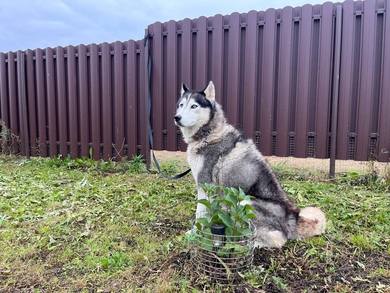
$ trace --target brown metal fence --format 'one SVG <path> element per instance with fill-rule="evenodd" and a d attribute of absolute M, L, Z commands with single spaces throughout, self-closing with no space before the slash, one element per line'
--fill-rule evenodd
<path fill-rule="evenodd" d="M 89 150 L 93 149 L 93 159 L 119 157 L 142 153 L 149 160 L 147 120 L 147 98 L 149 85 L 152 99 L 151 116 L 155 150 L 186 150 L 180 134 L 173 122 L 181 81 L 195 89 L 203 89 L 210 79 L 214 81 L 218 100 L 223 106 L 229 121 L 253 139 L 264 155 L 329 158 L 333 142 L 337 159 L 347 159 L 388 161 L 390 145 L 390 17 L 387 11 L 390 0 L 367 0 L 359 3 L 349 0 L 341 4 L 307 5 L 295 8 L 274 9 L 229 15 L 150 24 L 147 29 L 148 41 L 136 41 L 62 47 L 4 53 L 0 53 L 0 118 L 16 134 L 20 135 L 20 144 L 14 143 L 14 149 L 23 155 L 42 156 L 70 155 L 74 157 L 89 156 Z M 331 112 L 338 98 L 338 112 Z M 336 38 L 338 28 L 341 36 L 340 43 Z M 339 53 L 340 63 L 335 62 Z M 152 61 L 149 73 L 148 61 Z"/>
<path fill-rule="evenodd" d="M 130 41 L 123 43 L 119 42 L 87 45 L 74 46 L 41 49 L 5 53 L 0 53 L 0 83 L 1 87 L 0 110 L 0 117 L 12 132 L 20 136 L 20 145 L 14 143 L 14 151 L 26 155 L 47 157 L 61 155 L 65 157 L 69 154 L 73 157 L 90 156 L 90 147 L 94 159 L 120 158 L 126 155 L 138 154 L 148 142 L 142 131 L 146 131 L 145 120 L 146 106 L 143 98 L 145 85 L 143 76 L 145 72 L 143 42 Z"/>
<path fill-rule="evenodd" d="M 184 150 L 180 135 L 171 120 L 174 114 L 178 90 L 182 81 L 194 88 L 203 89 L 211 79 L 215 83 L 218 101 L 222 104 L 230 122 L 243 130 L 246 135 L 253 138 L 264 155 L 325 158 L 330 157 L 332 124 L 332 103 L 337 93 L 339 97 L 337 133 L 337 159 L 368 160 L 374 158 L 380 161 L 389 161 L 389 154 L 382 150 L 390 150 L 390 110 L 390 26 L 390 17 L 386 10 L 390 1 L 379 0 L 361 2 L 347 1 L 341 4 L 306 5 L 302 7 L 253 11 L 241 14 L 235 13 L 226 16 L 202 17 L 193 20 L 187 19 L 178 22 L 154 23 L 149 26 L 151 55 L 154 61 L 152 73 L 153 121 L 156 149 Z M 336 45 L 337 21 L 341 29 L 341 41 Z M 338 51 L 341 57 L 339 69 L 335 67 L 335 57 Z M 339 91 L 332 93 L 338 81 Z M 337 16 L 337 6 L 341 6 L 341 13 Z"/>

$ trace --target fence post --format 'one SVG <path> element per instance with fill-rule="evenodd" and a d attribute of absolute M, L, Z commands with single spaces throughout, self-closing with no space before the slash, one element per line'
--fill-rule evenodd
<path fill-rule="evenodd" d="M 330 178 L 335 178 L 336 145 L 337 147 L 337 123 L 338 113 L 339 91 L 340 69 L 341 41 L 342 23 L 342 6 L 337 6 L 336 11 L 336 21 L 335 44 L 335 56 L 334 63 L 333 86 L 333 90 L 332 95 L 333 99 L 332 104 L 331 115 L 332 119 L 331 124 L 331 135 L 330 158 Z"/>

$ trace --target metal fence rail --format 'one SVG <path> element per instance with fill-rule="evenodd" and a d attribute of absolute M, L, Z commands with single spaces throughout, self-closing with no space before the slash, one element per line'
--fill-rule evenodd
<path fill-rule="evenodd" d="M 89 150 L 93 151 L 93 159 L 119 158 L 142 153 L 149 161 L 149 148 L 147 130 L 147 90 L 149 85 L 152 98 L 152 125 L 155 150 L 186 150 L 173 118 L 181 82 L 185 82 L 192 88 L 203 89 L 210 79 L 214 81 L 218 101 L 222 104 L 229 121 L 253 139 L 264 155 L 329 158 L 333 142 L 337 159 L 344 159 L 389 161 L 390 137 L 390 19 L 388 11 L 390 0 L 376 0 L 356 1 L 348 0 L 340 4 L 306 5 L 302 7 L 277 9 L 228 15 L 151 24 L 147 27 L 148 41 L 144 48 L 144 41 L 134 41 L 73 46 L 0 53 L 0 118 L 16 134 L 20 135 L 20 143 L 13 143 L 14 150 L 24 155 L 41 156 L 89 156 Z M 148 81 L 147 60 L 152 59 L 150 85 Z M 336 42 L 336 25 L 339 21 L 341 29 L 340 41 Z M 338 93 L 337 114 L 332 110 Z M 336 57 L 339 52 L 339 68 L 336 63 Z"/>

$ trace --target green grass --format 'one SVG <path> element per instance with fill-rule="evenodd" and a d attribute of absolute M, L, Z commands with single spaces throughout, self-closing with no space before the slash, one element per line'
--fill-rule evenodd
<path fill-rule="evenodd" d="M 281 249 L 257 249 L 253 268 L 245 276 L 239 287 L 214 284 L 204 277 L 198 277 L 193 272 L 189 255 L 189 246 L 183 234 L 190 228 L 190 219 L 195 213 L 196 189 L 191 175 L 179 180 L 170 181 L 157 174 L 147 173 L 140 157 L 120 162 L 95 162 L 89 159 L 56 158 L 52 159 L 33 158 L 29 160 L 12 156 L 0 156 L 0 292 L 232 292 L 238 288 L 243 288 L 250 292 L 262 289 L 267 292 L 281 290 L 287 292 L 365 292 L 389 292 L 390 288 L 390 229 L 389 216 L 390 212 L 389 195 L 380 184 L 358 185 L 346 180 L 334 183 L 278 166 L 278 173 L 285 173 L 281 178 L 283 186 L 299 206 L 315 205 L 324 210 L 328 219 L 328 228 L 326 234 L 303 241 L 291 241 Z M 162 164 L 168 173 L 178 172 L 179 162 L 168 160 Z"/>

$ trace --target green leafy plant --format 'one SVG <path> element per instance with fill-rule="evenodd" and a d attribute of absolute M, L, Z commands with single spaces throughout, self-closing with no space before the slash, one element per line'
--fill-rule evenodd
<path fill-rule="evenodd" d="M 144 156 L 140 155 L 133 155 L 131 160 L 130 161 L 131 165 L 130 166 L 130 172 L 135 174 L 139 174 L 144 167 L 145 164 L 143 159 L 142 157 Z"/>
<path fill-rule="evenodd" d="M 162 173 L 163 173 L 170 176 L 175 174 L 179 168 L 178 165 L 177 161 L 173 159 L 170 159 L 161 163 L 161 167 Z"/>
<path fill-rule="evenodd" d="M 102 268 L 106 270 L 111 269 L 120 269 L 124 267 L 128 261 L 128 258 L 123 254 L 119 252 L 115 252 L 115 253 L 109 256 L 102 259 L 101 260 L 101 264 Z"/>
<path fill-rule="evenodd" d="M 243 190 L 229 187 L 214 186 L 207 184 L 201 185 L 208 198 L 198 200 L 198 204 L 203 204 L 206 208 L 205 213 L 198 216 L 194 223 L 192 231 L 187 235 L 187 239 L 192 243 L 194 259 L 198 270 L 207 274 L 216 279 L 232 280 L 239 275 L 237 273 L 243 272 L 250 267 L 253 258 L 254 238 L 255 231 L 252 230 L 251 220 L 256 217 L 253 207 L 249 204 L 251 197 L 245 194 Z"/>
<path fill-rule="evenodd" d="M 230 240 L 232 236 L 237 236 L 250 234 L 252 232 L 249 226 L 250 220 L 256 218 L 256 217 L 253 207 L 249 204 L 251 197 L 245 194 L 241 188 L 238 189 L 230 187 L 212 186 L 208 184 L 200 185 L 210 199 L 199 199 L 197 202 L 206 206 L 206 213 L 200 217 L 196 219 L 196 227 L 200 230 L 209 230 L 213 224 L 223 224 L 225 227 L 225 234 Z"/>
<path fill-rule="evenodd" d="M 206 193 L 209 199 L 200 199 L 197 202 L 206 206 L 206 212 L 198 217 L 195 222 L 196 229 L 192 233 L 191 237 L 187 237 L 189 240 L 196 241 L 205 249 L 209 251 L 213 251 L 213 238 L 212 227 L 215 225 L 224 225 L 224 245 L 218 249 L 218 255 L 228 257 L 234 253 L 244 254 L 248 251 L 248 247 L 244 246 L 240 242 L 241 237 L 249 236 L 253 232 L 250 227 L 250 221 L 256 217 L 253 207 L 249 205 L 251 197 L 245 194 L 241 188 L 238 189 L 229 187 L 215 186 L 207 184 L 202 184 L 201 187 Z"/>

